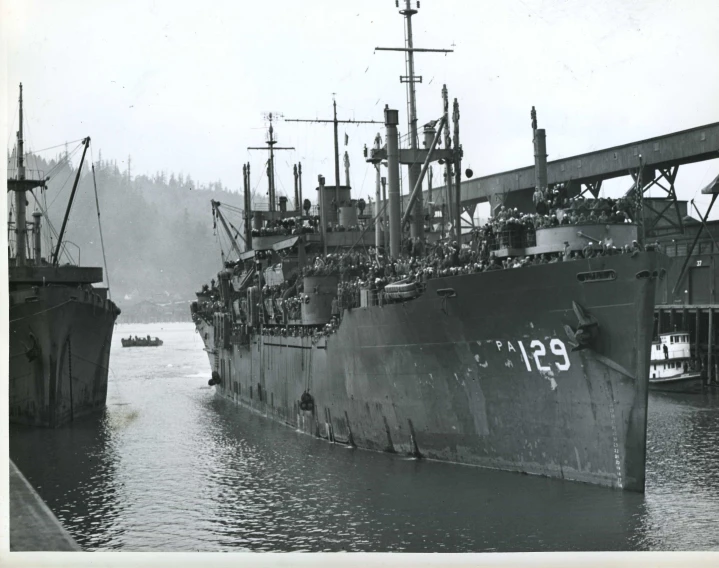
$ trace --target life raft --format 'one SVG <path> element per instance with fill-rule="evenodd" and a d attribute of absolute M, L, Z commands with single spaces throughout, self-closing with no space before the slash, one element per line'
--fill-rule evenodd
<path fill-rule="evenodd" d="M 386 285 L 384 289 L 385 294 L 388 298 L 395 299 L 409 299 L 416 298 L 420 293 L 419 289 L 416 283 L 407 283 L 399 282 Z"/>

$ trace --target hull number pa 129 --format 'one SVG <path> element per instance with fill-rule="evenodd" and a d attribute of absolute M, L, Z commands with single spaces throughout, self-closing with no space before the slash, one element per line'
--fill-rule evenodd
<path fill-rule="evenodd" d="M 508 353 L 519 353 L 528 372 L 535 370 L 542 372 L 554 371 L 553 366 L 559 371 L 568 371 L 571 365 L 567 350 L 564 342 L 557 338 L 553 338 L 547 341 L 542 341 L 537 339 L 525 342 L 521 340 L 517 340 L 516 342 L 496 340 L 494 342 L 499 352 Z"/>

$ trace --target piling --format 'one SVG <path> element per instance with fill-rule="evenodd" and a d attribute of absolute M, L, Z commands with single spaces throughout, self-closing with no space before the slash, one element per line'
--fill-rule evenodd
<path fill-rule="evenodd" d="M 702 362 L 706 373 L 707 384 L 717 384 L 719 380 L 719 373 L 717 369 L 718 358 L 715 353 L 716 347 L 714 324 L 714 311 L 717 306 L 710 304 L 688 304 L 686 305 L 660 305 L 655 307 L 656 334 L 677 331 L 682 331 L 690 333 L 692 354 L 695 361 Z"/>
<path fill-rule="evenodd" d="M 711 307 L 709 310 L 708 327 L 708 344 L 707 377 L 707 381 L 710 385 L 713 380 L 713 322 L 713 310 Z"/>

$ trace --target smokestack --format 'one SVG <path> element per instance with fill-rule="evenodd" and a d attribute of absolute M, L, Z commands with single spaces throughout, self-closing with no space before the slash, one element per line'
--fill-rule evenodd
<path fill-rule="evenodd" d="M 535 164 L 535 187 L 539 189 L 542 193 L 546 195 L 547 185 L 547 164 L 546 141 L 546 136 L 545 129 L 537 129 L 537 115 L 534 105 L 531 112 L 533 135 L 534 152 Z"/>
<path fill-rule="evenodd" d="M 252 213 L 251 206 L 250 183 L 250 165 L 249 162 L 243 166 L 243 180 L 245 215 L 244 222 L 246 246 L 246 250 L 252 250 Z"/>
<path fill-rule="evenodd" d="M 34 254 L 35 265 L 40 266 L 41 264 L 41 220 L 42 214 L 37 211 L 33 213 L 33 232 Z"/>
<path fill-rule="evenodd" d="M 301 218 L 302 216 L 302 212 L 304 204 L 303 200 L 302 189 L 302 171 L 301 162 L 298 162 L 298 211 Z"/>
<path fill-rule="evenodd" d="M 349 188 L 350 186 L 350 163 L 348 153 L 349 152 L 345 151 L 343 161 L 344 161 L 346 186 Z"/>
<path fill-rule="evenodd" d="M 318 175 L 318 183 L 319 185 L 318 189 L 320 208 L 320 215 L 321 231 L 323 243 L 323 251 L 325 258 L 327 255 L 327 229 L 326 220 L 327 214 L 325 204 L 325 179 L 323 175 Z"/>
<path fill-rule="evenodd" d="M 299 200 L 298 183 L 298 173 L 297 164 L 293 165 L 294 182 L 294 186 L 295 208 L 296 211 L 300 211 L 301 205 Z"/>
<path fill-rule="evenodd" d="M 388 184 L 389 186 L 389 214 L 390 236 L 390 256 L 395 259 L 399 257 L 400 252 L 401 226 L 399 175 L 398 124 L 398 111 L 391 109 L 386 105 L 384 110 L 387 135 Z"/>

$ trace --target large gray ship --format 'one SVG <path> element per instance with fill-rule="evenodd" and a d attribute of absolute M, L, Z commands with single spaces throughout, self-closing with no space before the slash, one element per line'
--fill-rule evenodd
<path fill-rule="evenodd" d="M 488 232 L 478 236 L 461 233 L 459 189 L 460 153 L 457 102 L 454 111 L 454 144 L 449 137 L 448 102 L 445 91 L 443 116 L 425 127 L 426 150 L 410 149 L 410 186 L 416 188 L 402 218 L 397 176 L 404 154 L 398 150 L 397 112 L 385 108 L 386 144 L 377 141 L 367 160 L 378 167 L 377 199 L 371 215 L 362 219 L 362 206 L 351 198 L 349 185 L 329 187 L 319 178 L 317 220 L 296 190 L 294 211 L 274 199 L 274 163 L 270 151 L 269 206 L 253 212 L 249 197 L 249 164 L 245 166 L 244 244 L 236 241 L 219 204 L 213 201 L 213 214 L 230 237 L 236 260 L 227 261 L 211 286 L 205 286 L 192 306 L 193 320 L 208 352 L 216 395 L 311 435 L 355 447 L 580 481 L 634 491 L 644 491 L 648 384 L 656 282 L 666 276 L 664 255 L 641 246 L 641 227 L 609 201 L 579 199 L 547 185 L 544 131 L 533 126 L 539 211 L 553 200 L 551 215 L 496 211 Z M 429 163 L 438 158 L 445 164 L 449 207 L 438 222 L 431 203 L 421 204 L 421 183 Z M 379 199 L 379 163 L 387 160 L 390 198 Z M 627 198 L 636 219 L 641 196 Z M 446 145 L 439 151 L 436 144 L 444 128 Z M 409 108 L 415 125 L 413 88 Z M 276 143 L 270 124 L 269 149 Z"/>
<path fill-rule="evenodd" d="M 105 407 L 111 341 L 115 320 L 120 311 L 108 297 L 108 289 L 92 285 L 103 281 L 103 268 L 61 264 L 59 258 L 63 245 L 63 237 L 90 138 L 83 139 L 84 150 L 55 250 L 43 257 L 41 226 L 44 212 L 34 211 L 31 222 L 27 221 L 28 194 L 35 188 L 45 189 L 47 179 L 27 177 L 24 159 L 22 84 L 20 86 L 19 114 L 20 119 L 17 141 L 17 160 L 16 175 L 7 180 L 8 190 L 14 193 L 14 221 L 10 222 L 9 233 L 15 237 L 8 251 L 9 317 L 9 417 L 11 422 L 38 426 L 57 427 Z"/>

